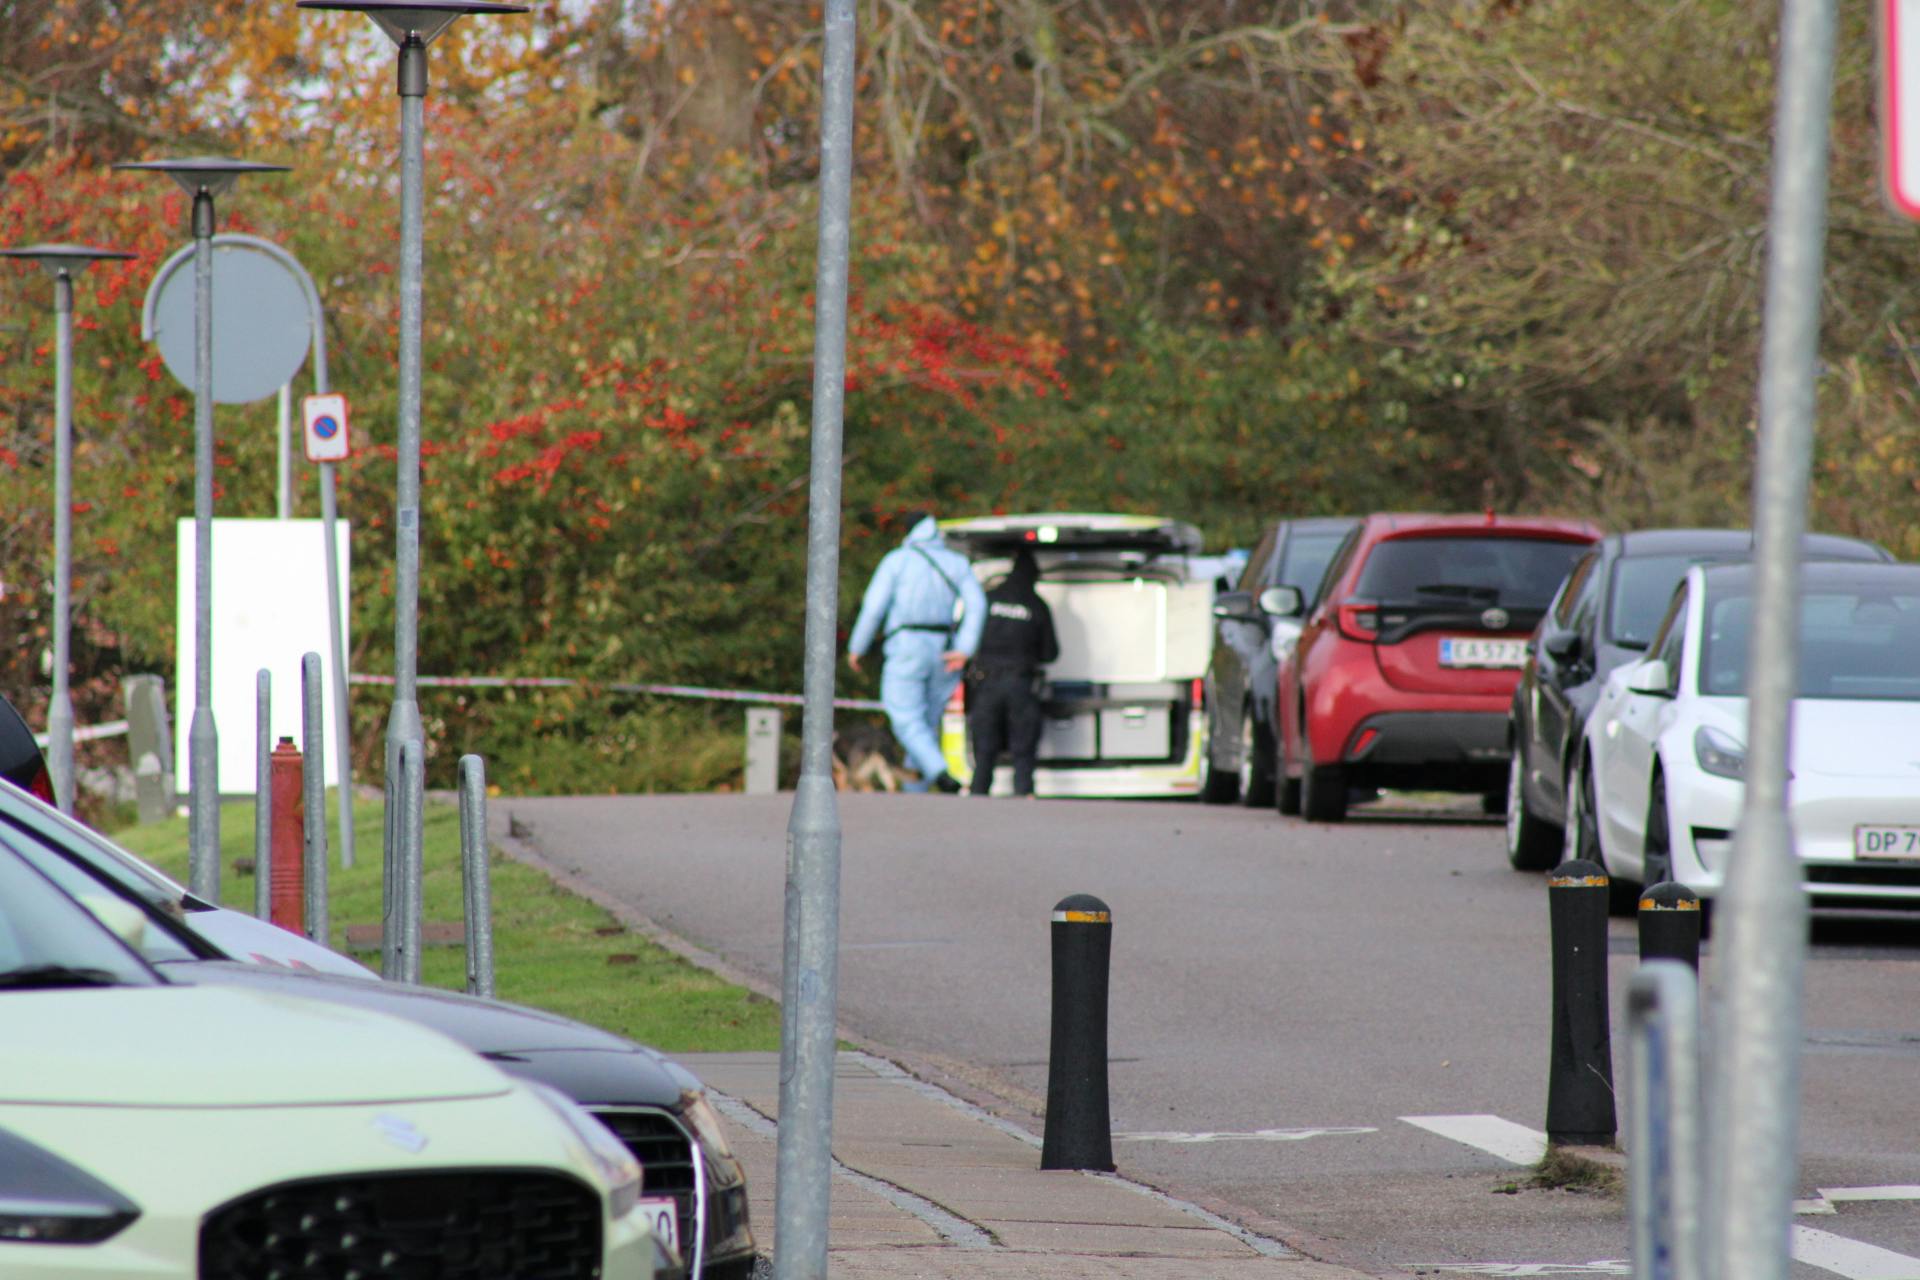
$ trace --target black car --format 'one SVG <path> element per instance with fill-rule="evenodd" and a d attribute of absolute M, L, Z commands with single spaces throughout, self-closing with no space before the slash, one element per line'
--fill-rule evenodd
<path fill-rule="evenodd" d="M 1668 529 L 1613 534 L 1603 539 L 1570 570 L 1534 635 L 1509 714 L 1510 760 L 1506 813 L 1508 860 L 1518 870 L 1545 870 L 1559 863 L 1563 852 L 1568 761 L 1609 672 L 1643 656 L 1686 570 L 1695 563 L 1751 560 L 1753 539 L 1749 531 L 1725 529 Z M 1805 559 L 1888 562 L 1893 556 L 1877 544 L 1838 535 L 1806 534 L 1802 544 Z"/>
<path fill-rule="evenodd" d="M 1328 564 L 1358 521 L 1348 516 L 1279 520 L 1269 527 L 1250 555 L 1236 590 L 1221 593 L 1214 602 L 1215 638 L 1206 685 L 1209 724 L 1208 747 L 1202 754 L 1202 798 L 1209 803 L 1226 803 L 1236 798 L 1251 808 L 1273 804 L 1276 720 L 1274 714 L 1277 660 L 1298 638 L 1302 617 L 1314 607 Z M 1262 606 L 1263 593 L 1282 585 L 1300 591 L 1305 608 L 1296 616 L 1278 618 Z"/>
<path fill-rule="evenodd" d="M 673 1196 L 686 1276 L 709 1280 L 746 1280 L 756 1264 L 745 1177 L 697 1078 L 653 1050 L 594 1027 L 538 1010 L 444 990 L 237 961 L 185 922 L 187 906 L 157 897 L 151 888 L 163 878 L 138 873 L 145 865 L 122 850 L 117 863 L 97 839 L 78 839 L 57 812 L 11 785 L 0 781 L 0 842 L 71 895 L 84 899 L 102 886 L 138 909 L 148 923 L 136 949 L 171 982 L 251 987 L 305 999 L 355 1006 L 425 1025 L 472 1049 L 508 1073 L 556 1087 L 599 1118 L 642 1161 L 644 1197 Z"/>

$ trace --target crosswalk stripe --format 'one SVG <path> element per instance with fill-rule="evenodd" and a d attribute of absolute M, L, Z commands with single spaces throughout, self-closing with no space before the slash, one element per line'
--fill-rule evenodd
<path fill-rule="evenodd" d="M 1920 1280 L 1920 1260 L 1872 1245 L 1811 1228 L 1796 1225 L 1792 1228 L 1791 1253 L 1795 1260 L 1852 1280 Z"/>
<path fill-rule="evenodd" d="M 1517 1165 L 1534 1165 L 1546 1154 L 1547 1139 L 1545 1134 L 1491 1114 L 1401 1116 L 1401 1120 L 1449 1139 L 1480 1150 Z"/>

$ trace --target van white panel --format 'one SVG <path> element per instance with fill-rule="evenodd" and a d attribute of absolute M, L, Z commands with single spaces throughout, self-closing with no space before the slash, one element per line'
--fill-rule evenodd
<path fill-rule="evenodd" d="M 1103 684 L 1194 679 L 1206 674 L 1212 639 L 1212 584 L 1203 582 L 1169 583 L 1139 579 L 1115 582 L 1042 582 L 1036 588 L 1052 611 L 1062 655 L 1046 669 L 1049 681 L 1089 681 Z"/>

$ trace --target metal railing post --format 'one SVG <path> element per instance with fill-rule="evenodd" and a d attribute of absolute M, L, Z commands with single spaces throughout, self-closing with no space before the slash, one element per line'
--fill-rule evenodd
<path fill-rule="evenodd" d="M 308 937 L 323 946 L 329 945 L 330 935 L 325 797 L 324 723 L 321 655 L 308 652 L 302 657 L 303 827 L 305 914 Z"/>
<path fill-rule="evenodd" d="M 1701 1146 L 1697 977 L 1681 960 L 1654 960 L 1642 964 L 1630 981 L 1628 993 L 1629 1065 L 1628 1172 L 1633 1274 L 1637 1280 L 1701 1280 Z"/>
<path fill-rule="evenodd" d="M 491 905 L 489 847 L 487 835 L 485 766 L 482 757 L 469 753 L 459 761 L 461 831 L 467 988 L 468 993 L 490 998 L 495 994 Z"/>
<path fill-rule="evenodd" d="M 272 828 L 271 773 L 272 740 L 270 719 L 271 703 L 271 672 L 263 667 L 256 674 L 256 770 L 254 875 L 255 879 L 254 909 L 256 918 L 264 921 L 271 919 L 271 862 Z"/>

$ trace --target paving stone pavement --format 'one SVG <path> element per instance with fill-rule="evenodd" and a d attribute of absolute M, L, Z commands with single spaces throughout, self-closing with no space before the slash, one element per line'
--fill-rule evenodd
<path fill-rule="evenodd" d="M 1357 1272 L 1303 1258 L 1285 1247 L 1113 1175 L 1040 1170 L 1036 1139 L 865 1053 L 842 1052 L 836 1066 L 834 1114 L 835 1177 L 829 1219 L 829 1272 L 833 1280 L 989 1280 L 1024 1276 L 1041 1280 L 1360 1280 Z M 729 1134 L 748 1173 L 751 1218 L 763 1253 L 773 1253 L 779 1059 L 774 1053 L 675 1055 L 710 1087 L 730 1121 Z"/>

